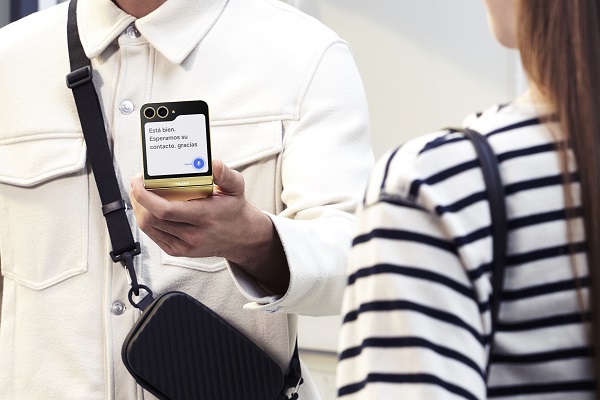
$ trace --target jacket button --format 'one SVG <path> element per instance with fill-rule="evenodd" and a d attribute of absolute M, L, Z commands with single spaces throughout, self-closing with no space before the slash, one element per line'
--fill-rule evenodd
<path fill-rule="evenodd" d="M 125 312 L 126 306 L 123 302 L 119 301 L 115 301 L 111 306 L 110 310 L 112 314 L 117 315 L 121 315 Z"/>
<path fill-rule="evenodd" d="M 130 24 L 126 30 L 126 35 L 131 39 L 135 39 L 140 37 L 140 33 L 139 32 L 136 28 L 134 24 Z"/>
<path fill-rule="evenodd" d="M 129 100 L 125 100 L 119 105 L 119 109 L 122 114 L 127 115 L 131 114 L 134 111 L 135 107 L 133 103 Z"/>

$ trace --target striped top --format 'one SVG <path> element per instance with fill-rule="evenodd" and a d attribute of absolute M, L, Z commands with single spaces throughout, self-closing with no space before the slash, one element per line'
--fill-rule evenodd
<path fill-rule="evenodd" d="M 579 279 L 575 279 L 569 253 L 567 223 L 559 156 L 550 130 L 558 126 L 541 125 L 532 105 L 512 103 L 505 106 L 496 106 L 471 118 L 467 126 L 486 135 L 500 162 L 500 172 L 505 187 L 509 229 L 508 256 L 488 388 L 484 382 L 489 345 L 492 247 L 489 209 L 482 176 L 473 145 L 459 133 L 444 131 L 417 138 L 384 156 L 373 171 L 363 206 L 358 212 L 358 229 L 350 256 L 349 279 L 344 298 L 337 384 L 339 397 L 343 399 L 528 399 L 592 399 L 594 395 L 591 348 L 587 339 L 590 317 L 586 305 L 589 287 L 582 220 L 575 216 L 576 231 L 572 239 L 576 253 Z M 576 174 L 571 171 L 574 182 L 571 187 L 576 199 L 579 191 Z M 576 204 L 576 215 L 581 215 L 581 208 Z"/>

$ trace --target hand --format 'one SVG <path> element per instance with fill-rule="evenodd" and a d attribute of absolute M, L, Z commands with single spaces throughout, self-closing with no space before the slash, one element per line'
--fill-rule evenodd
<path fill-rule="evenodd" d="M 244 194 L 244 178 L 239 172 L 229 169 L 220 160 L 214 160 L 212 165 L 215 185 L 215 189 L 211 197 L 186 201 L 169 201 L 144 188 L 142 176 L 137 174 L 131 181 L 131 200 L 138 225 L 159 247 L 169 255 L 181 257 L 223 257 L 243 269 L 271 291 L 280 294 L 284 294 L 289 283 L 289 271 L 281 243 L 271 220 L 268 216 L 246 201 Z"/>

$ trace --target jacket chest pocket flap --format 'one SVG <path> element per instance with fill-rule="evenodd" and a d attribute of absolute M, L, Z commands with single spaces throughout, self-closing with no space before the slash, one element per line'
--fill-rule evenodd
<path fill-rule="evenodd" d="M 282 150 L 283 134 L 282 122 L 278 120 L 258 123 L 246 123 L 231 125 L 214 124 L 211 129 L 212 158 L 223 160 L 228 167 L 241 171 L 244 175 L 247 184 L 255 179 L 247 179 L 251 176 L 259 176 L 261 180 L 269 179 L 269 174 L 275 176 L 277 169 L 277 157 Z M 173 257 L 161 251 L 163 264 L 195 269 L 207 272 L 214 272 L 226 268 L 227 262 L 222 258 L 217 257 L 199 258 Z M 264 188 L 270 187 L 274 182 L 269 182 Z M 268 196 L 274 196 L 273 190 L 266 189 L 271 192 Z"/>
<path fill-rule="evenodd" d="M 0 141 L 0 258 L 3 275 L 31 289 L 41 290 L 87 271 L 88 221 L 88 181 L 86 165 L 86 149 L 81 132 L 60 134 L 41 134 Z"/>

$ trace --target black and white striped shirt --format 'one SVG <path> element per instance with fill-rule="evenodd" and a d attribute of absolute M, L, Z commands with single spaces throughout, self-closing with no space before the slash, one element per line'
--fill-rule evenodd
<path fill-rule="evenodd" d="M 472 144 L 459 133 L 439 132 L 412 140 L 382 158 L 373 172 L 362 209 L 358 213 L 358 229 L 350 256 L 349 279 L 344 299 L 337 382 L 339 397 L 345 399 L 483 399 L 487 398 L 534 399 L 593 399 L 592 351 L 587 338 L 590 316 L 587 310 L 589 284 L 581 217 L 576 217 L 574 239 L 579 279 L 575 279 L 570 257 L 563 187 L 559 157 L 551 131 L 559 126 L 540 124 L 533 105 L 512 103 L 506 106 L 495 106 L 469 121 L 469 127 L 487 136 L 500 162 L 500 170 L 506 193 L 509 230 L 508 257 L 488 389 L 484 383 L 490 332 L 491 258 L 490 214 L 481 172 Z M 575 195 L 577 215 L 581 215 L 577 177 L 573 172 L 572 190 Z"/>

